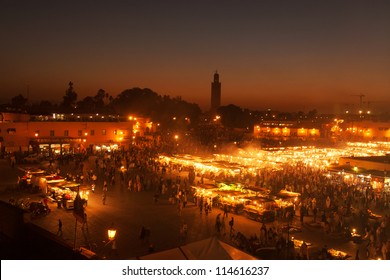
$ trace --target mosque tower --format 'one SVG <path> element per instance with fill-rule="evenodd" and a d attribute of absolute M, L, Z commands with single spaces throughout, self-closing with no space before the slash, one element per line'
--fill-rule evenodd
<path fill-rule="evenodd" d="M 214 79 L 212 83 L 211 84 L 211 106 L 210 110 L 211 112 L 215 112 L 221 105 L 221 84 L 219 81 L 219 75 L 217 71 L 216 71 L 214 75 Z"/>

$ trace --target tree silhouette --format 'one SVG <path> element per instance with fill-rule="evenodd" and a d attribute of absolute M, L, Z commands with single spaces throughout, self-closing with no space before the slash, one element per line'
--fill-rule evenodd
<path fill-rule="evenodd" d="M 23 96 L 24 95 L 19 94 L 11 99 L 11 107 L 18 110 L 26 110 L 27 106 L 28 99 Z"/>
<path fill-rule="evenodd" d="M 105 105 L 105 101 L 104 101 L 107 95 L 108 96 L 104 89 L 99 89 L 97 93 L 94 98 L 95 108 L 98 112 L 103 112 L 104 110 Z"/>
<path fill-rule="evenodd" d="M 126 115 L 130 114 L 148 117 L 152 118 L 155 121 L 160 122 L 163 126 L 172 128 L 180 123 L 178 122 L 172 122 L 172 117 L 177 117 L 177 120 L 183 120 L 183 122 L 180 126 L 184 125 L 184 120 L 186 120 L 185 125 L 187 128 L 188 124 L 196 122 L 201 112 L 200 107 L 196 104 L 191 104 L 184 101 L 179 97 L 174 98 L 164 95 L 163 97 L 154 92 L 150 89 L 146 88 L 143 89 L 139 88 L 126 89 L 110 102 L 110 103 L 114 111 L 119 114 Z M 191 119 L 191 122 L 187 121 Z"/>
<path fill-rule="evenodd" d="M 69 85 L 69 86 L 65 93 L 65 94 L 63 97 L 63 101 L 61 105 L 61 107 L 64 111 L 69 112 L 70 112 L 76 108 L 77 94 L 74 89 L 73 86 L 73 84 L 70 80 Z"/>
<path fill-rule="evenodd" d="M 218 113 L 220 114 L 222 123 L 225 127 L 229 127 L 234 128 L 232 127 L 241 128 L 246 127 L 246 124 L 243 112 L 243 110 L 239 107 L 235 105 L 231 104 L 227 106 L 222 106 L 218 108 Z"/>
<path fill-rule="evenodd" d="M 80 113 L 95 113 L 96 111 L 96 106 L 94 97 L 88 96 L 82 100 L 77 102 L 77 112 Z"/>
<path fill-rule="evenodd" d="M 40 103 L 32 105 L 29 112 L 32 114 L 41 115 L 47 115 L 57 111 L 57 106 L 49 101 L 45 100 L 42 100 Z"/>
<path fill-rule="evenodd" d="M 80 113 L 104 113 L 107 111 L 106 108 L 105 103 L 104 101 L 107 95 L 105 91 L 103 89 L 99 89 L 97 93 L 94 97 L 88 96 L 81 100 L 77 102 L 77 112 Z"/>

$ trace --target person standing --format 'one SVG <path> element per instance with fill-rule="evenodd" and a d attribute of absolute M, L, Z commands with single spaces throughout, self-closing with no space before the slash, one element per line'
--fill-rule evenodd
<path fill-rule="evenodd" d="M 96 186 L 97 178 L 96 174 L 93 174 L 92 177 L 93 184 Z"/>
<path fill-rule="evenodd" d="M 10 159 L 11 163 L 11 167 L 14 168 L 16 163 L 16 159 L 15 155 L 12 155 Z"/>
<path fill-rule="evenodd" d="M 360 260 L 359 251 L 359 249 L 357 249 L 355 256 L 355 260 Z"/>
<path fill-rule="evenodd" d="M 387 242 L 383 242 L 381 245 L 380 249 L 382 254 L 382 260 L 386 260 L 388 259 L 387 254 L 388 256 Z"/>
<path fill-rule="evenodd" d="M 313 209 L 313 222 L 316 223 L 318 210 L 316 206 L 314 206 Z"/>
<path fill-rule="evenodd" d="M 220 230 L 222 235 L 225 236 L 226 234 L 225 219 L 225 218 L 223 215 L 221 219 L 221 223 Z"/>
<path fill-rule="evenodd" d="M 117 246 L 115 238 L 113 241 L 112 239 L 111 249 L 111 253 L 113 257 L 117 257 L 118 255 L 118 253 Z"/>
<path fill-rule="evenodd" d="M 205 212 L 206 218 L 208 216 L 209 210 L 209 205 L 207 201 L 207 199 L 204 206 L 205 210 Z"/>
<path fill-rule="evenodd" d="M 306 242 L 303 242 L 301 246 L 300 247 L 300 253 L 302 257 L 302 259 L 307 260 L 309 260 L 308 246 L 307 246 Z"/>
<path fill-rule="evenodd" d="M 268 233 L 265 223 L 262 223 L 262 225 L 260 229 L 260 243 L 263 245 L 267 244 L 268 240 Z"/>
<path fill-rule="evenodd" d="M 300 220 L 302 226 L 304 222 L 304 217 L 306 213 L 306 208 L 302 203 L 300 210 Z"/>

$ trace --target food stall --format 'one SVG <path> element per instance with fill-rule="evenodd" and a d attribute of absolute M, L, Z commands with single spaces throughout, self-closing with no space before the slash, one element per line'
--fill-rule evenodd
<path fill-rule="evenodd" d="M 243 213 L 244 206 L 249 203 L 249 197 L 253 195 L 252 193 L 245 188 L 241 184 L 229 183 L 218 183 L 218 190 L 214 192 L 219 196 L 217 196 L 218 200 L 216 202 L 219 207 L 223 209 L 227 208 L 229 212 L 233 212 L 237 214 Z"/>
<path fill-rule="evenodd" d="M 294 246 L 294 248 L 301 248 L 301 247 L 303 244 L 304 242 L 307 246 L 311 246 L 311 243 L 301 240 L 296 239 L 293 237 L 290 238 L 292 239 Z"/>
<path fill-rule="evenodd" d="M 243 197 L 247 195 L 247 193 L 243 188 L 237 185 L 233 184 L 229 184 L 219 183 L 218 185 L 210 184 L 205 184 L 193 187 L 195 190 L 194 197 L 198 198 L 207 199 L 211 201 L 213 206 L 219 207 L 222 209 L 227 206 L 229 212 L 230 211 L 237 213 L 242 213 L 243 207 L 247 200 Z"/>
<path fill-rule="evenodd" d="M 90 187 L 85 185 L 81 185 L 77 183 L 70 181 L 64 181 L 53 185 L 49 185 L 49 197 L 57 202 L 59 208 L 72 209 L 74 208 L 74 201 L 78 191 L 82 200 L 84 201 L 85 205 L 87 205 L 90 191 Z"/>
<path fill-rule="evenodd" d="M 33 186 L 31 180 L 32 177 L 35 176 L 44 176 L 45 172 L 45 171 L 39 168 L 31 167 L 27 167 L 22 170 L 26 173 L 21 177 L 19 179 L 19 185 L 23 188 L 31 187 Z"/>
<path fill-rule="evenodd" d="M 274 198 L 274 199 L 277 204 L 279 208 L 281 213 L 281 217 L 284 219 L 288 219 L 294 216 L 295 206 L 299 201 L 300 197 L 300 193 L 283 190 L 282 189 L 279 193 L 278 192 Z"/>
<path fill-rule="evenodd" d="M 263 187 L 255 186 L 249 186 L 245 188 L 248 190 L 248 191 L 256 196 L 260 196 L 264 197 L 269 195 L 271 191 L 272 190 Z"/>
<path fill-rule="evenodd" d="M 248 202 L 244 207 L 243 211 L 245 215 L 247 218 L 261 222 L 265 222 L 266 223 L 271 222 L 275 220 L 275 211 L 278 207 L 277 203 L 273 200 L 269 198 L 256 196 L 257 197 L 247 197 L 248 201 Z"/>
<path fill-rule="evenodd" d="M 65 178 L 56 174 L 46 175 L 38 174 L 31 176 L 31 182 L 34 188 L 34 186 L 36 186 L 45 194 L 49 193 L 48 192 L 48 188 L 52 185 L 61 182 L 65 181 Z"/>
<path fill-rule="evenodd" d="M 243 214 L 250 219 L 263 222 L 271 222 L 275 220 L 276 214 L 278 211 L 287 217 L 286 212 L 290 212 L 294 211 L 294 204 L 301 194 L 285 191 L 281 191 L 276 197 L 269 196 L 269 190 L 262 188 L 245 187 L 241 184 L 229 183 L 220 183 L 215 184 L 207 184 L 194 186 L 194 197 L 199 198 L 211 200 L 213 206 L 223 209 L 227 209 L 228 212 L 233 212 L 237 214 Z"/>
<path fill-rule="evenodd" d="M 216 197 L 218 195 L 213 192 L 217 190 L 218 190 L 217 186 L 213 184 L 205 184 L 201 185 L 195 186 L 192 188 L 194 189 L 194 193 L 193 195 L 196 200 L 199 201 L 200 198 L 205 199 L 203 198 L 210 199 L 212 202 Z"/>

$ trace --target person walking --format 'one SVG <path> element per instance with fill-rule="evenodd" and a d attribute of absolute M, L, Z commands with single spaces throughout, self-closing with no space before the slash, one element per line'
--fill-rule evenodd
<path fill-rule="evenodd" d="M 62 223 L 61 219 L 58 219 L 58 227 L 57 236 L 63 237 L 61 236 L 63 235 L 62 228 Z"/>
<path fill-rule="evenodd" d="M 184 243 L 186 241 L 188 232 L 188 226 L 184 221 L 180 228 L 179 235 L 181 244 L 182 243 Z"/>
<path fill-rule="evenodd" d="M 221 229 L 221 213 L 219 213 L 216 218 L 216 221 L 215 226 L 217 234 L 220 235 Z"/>
<path fill-rule="evenodd" d="M 230 234 L 232 237 L 233 233 L 234 221 L 234 217 L 231 217 L 231 220 L 229 222 L 230 230 Z"/>
<path fill-rule="evenodd" d="M 181 216 L 182 215 L 182 211 L 183 205 L 181 200 L 179 198 L 177 208 L 177 212 L 178 216 Z"/>
<path fill-rule="evenodd" d="M 102 197 L 102 204 L 105 205 L 106 203 L 106 192 L 103 192 Z"/>
<path fill-rule="evenodd" d="M 226 204 L 223 205 L 223 210 L 224 212 L 223 217 L 228 217 L 228 208 Z"/>

